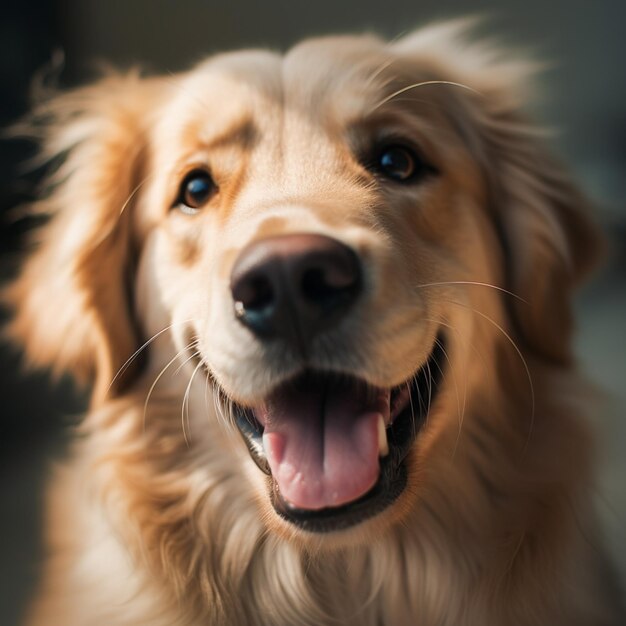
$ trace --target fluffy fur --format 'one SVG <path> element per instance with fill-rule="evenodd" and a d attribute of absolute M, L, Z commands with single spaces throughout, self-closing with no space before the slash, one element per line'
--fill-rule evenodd
<path fill-rule="evenodd" d="M 50 191 L 32 210 L 51 215 L 8 298 L 16 310 L 9 334 L 23 346 L 28 361 L 93 383 L 92 403 L 68 460 L 56 472 L 49 489 L 47 535 L 50 552 L 28 621 L 32 625 L 321 625 L 617 625 L 617 595 L 601 548 L 590 496 L 591 443 L 582 418 L 584 396 L 570 354 L 570 292 L 597 257 L 598 241 L 581 193 L 545 151 L 539 131 L 523 117 L 531 65 L 512 60 L 490 45 L 471 42 L 461 22 L 430 26 L 389 45 L 373 37 L 340 37 L 306 41 L 282 56 L 261 50 L 221 55 L 173 78 L 110 75 L 94 85 L 51 97 L 21 128 L 41 141 L 43 160 L 66 156 L 50 180 Z M 277 517 L 269 503 L 264 477 L 252 462 L 201 363 L 230 399 L 245 403 L 257 401 L 296 367 L 287 355 L 262 349 L 233 317 L 227 279 L 239 250 L 251 241 L 276 234 L 303 231 L 327 234 L 352 246 L 367 262 L 368 297 L 344 324 L 316 347 L 315 366 L 342 368 L 383 387 L 399 384 L 423 363 L 438 327 L 448 334 L 443 384 L 409 459 L 409 485 L 397 502 L 373 519 L 345 531 L 321 535 L 303 532 Z M 356 158 L 372 136 L 408 137 L 439 174 L 414 186 L 395 185 L 374 178 Z M 179 183 L 188 170 L 207 165 L 221 191 L 197 216 L 183 215 L 174 205 Z"/>

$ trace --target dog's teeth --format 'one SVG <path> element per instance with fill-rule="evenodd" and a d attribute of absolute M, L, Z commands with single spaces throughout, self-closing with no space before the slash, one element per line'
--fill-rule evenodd
<path fill-rule="evenodd" d="M 382 415 L 379 415 L 378 422 L 378 434 L 379 456 L 384 457 L 388 455 L 389 451 L 387 436 L 385 425 Z"/>

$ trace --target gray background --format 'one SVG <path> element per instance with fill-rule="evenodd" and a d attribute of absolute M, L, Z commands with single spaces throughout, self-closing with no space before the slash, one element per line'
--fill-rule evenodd
<path fill-rule="evenodd" d="M 626 465 L 623 449 L 626 444 L 626 280 L 626 71 L 625 2 L 621 0 L 513 0 L 464 2 L 460 0 L 419 1 L 321 0 L 314 2 L 265 1 L 215 2 L 195 0 L 62 0 L 28 2 L 0 8 L 0 77 L 0 124 L 5 125 L 27 108 L 28 83 L 34 72 L 49 61 L 55 48 L 65 51 L 65 66 L 59 84 L 69 86 L 94 76 L 94 61 L 105 60 L 123 68 L 138 65 L 154 71 L 177 71 L 215 51 L 253 45 L 282 49 L 304 36 L 344 31 L 373 31 L 392 38 L 432 19 L 480 14 L 490 18 L 481 31 L 515 48 L 526 49 L 552 62 L 552 68 L 541 78 L 546 94 L 534 111 L 542 122 L 559 130 L 553 143 L 597 204 L 599 218 L 612 242 L 612 253 L 606 267 L 581 294 L 578 301 L 580 331 L 577 344 L 583 370 L 606 391 L 607 402 L 593 417 L 601 433 L 600 464 L 597 497 L 608 541 L 622 572 L 626 572 Z M 52 389 L 43 375 L 21 375 L 16 355 L 4 347 L 0 352 L 0 625 L 16 625 L 35 578 L 40 546 L 41 487 L 50 459 L 62 453 L 67 426 L 75 422 L 84 400 L 66 382 Z M 15 268 L 15 254 L 23 245 L 23 234 L 32 224 L 15 218 L 10 207 L 30 196 L 37 175 L 18 177 L 16 165 L 31 153 L 27 144 L 1 142 L 0 151 L 0 277 L 10 276 Z"/>

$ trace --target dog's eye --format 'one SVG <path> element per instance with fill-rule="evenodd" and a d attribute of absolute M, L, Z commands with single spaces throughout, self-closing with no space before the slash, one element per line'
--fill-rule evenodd
<path fill-rule="evenodd" d="M 175 204 L 181 211 L 187 214 L 194 214 L 217 192 L 217 186 L 211 177 L 209 173 L 203 170 L 194 170 L 187 175 L 183 180 L 180 186 L 178 197 Z"/>
<path fill-rule="evenodd" d="M 400 182 L 411 182 L 416 180 L 428 170 L 428 166 L 420 159 L 414 151 L 407 147 L 402 145 L 387 145 L 378 150 L 371 166 L 375 171 L 392 180 Z"/>

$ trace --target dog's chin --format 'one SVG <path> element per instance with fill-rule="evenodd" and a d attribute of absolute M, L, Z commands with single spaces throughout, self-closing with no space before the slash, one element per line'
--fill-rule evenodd
<path fill-rule="evenodd" d="M 435 340 L 428 358 L 405 383 L 392 388 L 375 387 L 346 372 L 325 371 L 303 368 L 299 374 L 279 384 L 256 406 L 242 406 L 228 397 L 214 377 L 210 376 L 218 397 L 225 401 L 254 462 L 267 477 L 267 496 L 276 514 L 289 524 L 301 530 L 317 533 L 340 531 L 366 521 L 383 512 L 397 500 L 407 485 L 407 457 L 426 419 L 443 377 L 444 337 L 440 335 Z"/>

